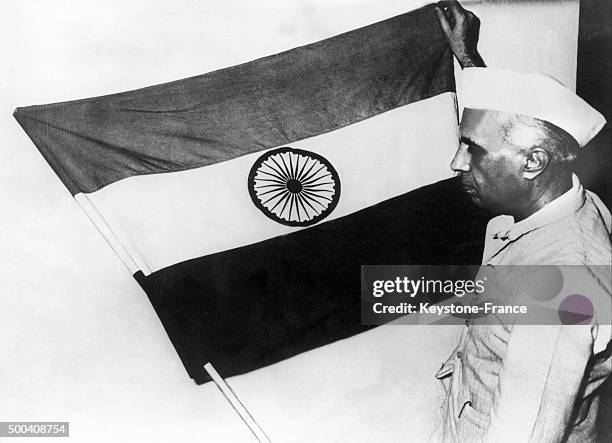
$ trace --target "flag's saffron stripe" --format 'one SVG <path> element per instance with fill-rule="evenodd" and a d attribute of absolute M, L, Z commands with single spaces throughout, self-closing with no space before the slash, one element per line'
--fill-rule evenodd
<path fill-rule="evenodd" d="M 315 43 L 251 62 L 195 77 L 124 93 L 64 103 L 18 108 L 15 112 L 16 118 L 72 194 L 93 192 L 113 182 L 136 175 L 185 170 L 212 164 L 254 152 L 290 143 L 343 127 L 403 105 L 454 90 L 452 61 L 430 6 Z"/>

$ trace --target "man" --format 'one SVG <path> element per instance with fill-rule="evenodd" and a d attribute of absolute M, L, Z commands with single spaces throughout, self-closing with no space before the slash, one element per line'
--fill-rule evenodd
<path fill-rule="evenodd" d="M 577 153 L 605 124 L 603 117 L 575 94 L 548 76 L 485 68 L 477 49 L 479 19 L 456 2 L 439 3 L 436 12 L 450 47 L 463 68 L 463 99 L 465 106 L 460 126 L 461 142 L 450 167 L 461 176 L 462 185 L 476 203 L 498 215 L 488 223 L 482 269 L 508 265 L 579 265 L 608 299 L 611 292 L 609 273 L 612 251 L 610 243 L 611 214 L 598 197 L 583 188 L 570 166 Z M 612 371 L 612 352 L 610 318 L 596 311 L 588 325 L 546 325 L 506 324 L 483 319 L 468 321 L 455 350 L 437 373 L 445 388 L 445 400 L 441 409 L 440 436 L 441 441 L 507 441 L 518 442 L 597 441 L 595 422 L 601 385 Z"/>

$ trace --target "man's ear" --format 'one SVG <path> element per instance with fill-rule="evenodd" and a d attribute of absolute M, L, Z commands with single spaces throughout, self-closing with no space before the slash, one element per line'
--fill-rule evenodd
<path fill-rule="evenodd" d="M 539 175 L 547 168 L 549 164 L 551 159 L 549 153 L 543 149 L 538 147 L 534 147 L 527 154 L 525 158 L 522 175 L 525 179 L 529 180 L 533 180 Z"/>

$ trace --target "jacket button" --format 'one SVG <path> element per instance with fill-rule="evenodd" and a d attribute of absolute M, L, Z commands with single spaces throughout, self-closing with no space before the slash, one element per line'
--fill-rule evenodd
<path fill-rule="evenodd" d="M 458 354 L 456 354 L 458 358 L 461 358 L 462 354 L 460 351 L 458 352 L 456 353 Z"/>

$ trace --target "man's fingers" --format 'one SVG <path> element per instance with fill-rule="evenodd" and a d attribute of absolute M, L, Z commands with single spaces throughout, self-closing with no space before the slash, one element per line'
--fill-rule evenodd
<path fill-rule="evenodd" d="M 451 34 L 452 32 L 451 27 L 446 16 L 444 12 L 441 8 L 436 5 L 434 7 L 438 20 L 443 31 L 447 36 Z"/>
<path fill-rule="evenodd" d="M 454 16 L 460 15 L 466 11 L 458 1 L 454 0 L 444 0 L 446 1 L 441 1 L 436 4 L 444 11 L 449 13 Z"/>
<path fill-rule="evenodd" d="M 463 9 L 462 5 L 456 0 L 444 0 L 437 2 L 438 3 L 436 4 L 442 8 L 446 8 L 451 7 L 456 8 Z"/>
<path fill-rule="evenodd" d="M 452 32 L 456 26 L 457 22 L 457 15 L 452 12 L 447 5 L 447 4 L 451 2 L 440 2 L 435 6 L 438 17 L 441 22 L 444 18 L 444 22 L 448 25 L 445 29 L 444 27 L 445 32 Z"/>
<path fill-rule="evenodd" d="M 479 35 L 480 21 L 476 15 L 465 9 L 456 1 L 441 1 L 434 5 L 438 21 L 449 46 L 462 67 L 469 66 L 480 66 L 485 64 L 478 53 L 477 44 Z"/>
<path fill-rule="evenodd" d="M 446 17 L 447 21 L 453 30 L 457 24 L 463 22 L 466 11 L 462 7 L 457 1 L 442 1 L 437 3 L 437 5 L 443 12 Z"/>

